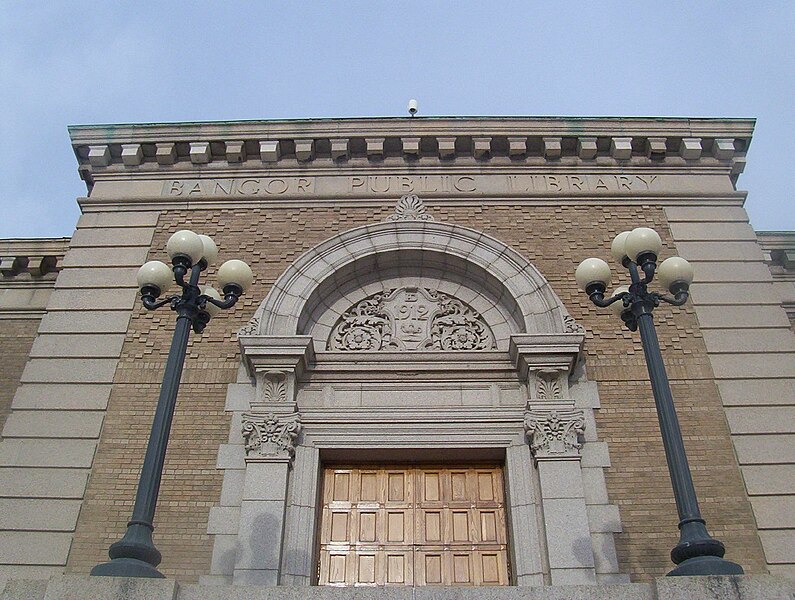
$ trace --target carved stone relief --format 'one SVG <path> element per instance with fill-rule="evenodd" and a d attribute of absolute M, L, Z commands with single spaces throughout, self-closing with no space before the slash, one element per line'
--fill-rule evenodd
<path fill-rule="evenodd" d="M 242 327 L 238 330 L 238 336 L 244 336 L 255 335 L 258 333 L 259 325 L 259 319 L 256 315 L 249 320 L 247 324 Z"/>
<path fill-rule="evenodd" d="M 406 350 L 410 351 L 433 350 L 489 350 L 495 347 L 494 336 L 480 314 L 462 301 L 443 293 L 426 288 L 405 287 L 380 292 L 362 300 L 342 315 L 333 329 L 327 345 L 329 350 L 362 351 Z"/>
<path fill-rule="evenodd" d="M 295 441 L 302 428 L 299 412 L 286 415 L 277 415 L 273 413 L 243 413 L 242 418 L 242 432 L 247 460 L 260 458 L 283 459 L 291 460 L 295 451 Z"/>
<path fill-rule="evenodd" d="M 564 330 L 567 333 L 585 333 L 585 328 L 579 323 L 570 315 L 567 314 L 563 316 Z"/>
<path fill-rule="evenodd" d="M 555 400 L 564 398 L 564 385 L 561 383 L 562 375 L 561 371 L 555 370 L 541 370 L 536 372 L 536 398 L 540 400 Z"/>
<path fill-rule="evenodd" d="M 426 212 L 426 207 L 420 198 L 416 195 L 405 195 L 400 197 L 397 203 L 394 214 L 387 217 L 385 221 L 429 221 L 434 220 L 432 216 Z"/>
<path fill-rule="evenodd" d="M 525 416 L 525 430 L 535 459 L 548 458 L 558 458 L 579 457 L 582 446 L 579 438 L 585 431 L 585 420 L 583 411 L 579 410 L 559 411 L 528 411 Z"/>

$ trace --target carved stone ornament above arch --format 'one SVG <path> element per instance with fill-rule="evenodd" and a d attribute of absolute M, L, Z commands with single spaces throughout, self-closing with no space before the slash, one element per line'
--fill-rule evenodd
<path fill-rule="evenodd" d="M 316 350 L 324 350 L 339 319 L 359 303 L 371 296 L 403 288 L 423 288 L 434 294 L 443 294 L 459 301 L 479 315 L 492 331 L 499 349 L 506 350 L 510 335 L 532 333 L 574 333 L 577 327 L 546 280 L 532 264 L 514 250 L 491 236 L 467 227 L 433 220 L 397 220 L 366 225 L 343 232 L 319 244 L 301 256 L 279 277 L 245 329 L 244 335 L 279 336 L 311 335 L 317 341 Z"/>

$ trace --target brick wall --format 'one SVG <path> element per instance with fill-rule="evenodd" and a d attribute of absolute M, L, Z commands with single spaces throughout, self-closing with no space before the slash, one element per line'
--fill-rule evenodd
<path fill-rule="evenodd" d="M 598 381 L 602 407 L 597 413 L 598 434 L 609 444 L 612 463 L 606 474 L 611 503 L 619 504 L 625 532 L 616 537 L 621 568 L 636 581 L 646 581 L 670 569 L 669 551 L 677 541 L 675 509 L 639 337 L 626 331 L 609 312 L 595 308 L 576 287 L 572 273 L 580 260 L 593 254 L 608 259 L 610 240 L 620 231 L 648 222 L 662 234 L 668 256 L 673 247 L 662 210 L 658 207 L 589 205 L 520 207 L 508 205 L 448 206 L 426 203 L 435 219 L 477 228 L 512 246 L 537 266 L 570 311 L 587 329 L 586 353 L 589 377 Z M 174 421 L 156 521 L 155 541 L 164 556 L 163 573 L 190 582 L 209 571 L 211 541 L 205 530 L 210 507 L 219 500 L 221 477 L 215 466 L 218 444 L 226 441 L 230 424 L 224 412 L 225 385 L 234 381 L 239 364 L 235 331 L 248 320 L 277 277 L 299 254 L 340 231 L 381 220 L 394 209 L 391 202 L 381 208 L 250 209 L 245 211 L 217 211 L 163 212 L 149 258 L 165 259 L 164 244 L 174 230 L 186 227 L 212 236 L 221 248 L 220 261 L 236 257 L 249 261 L 258 279 L 238 306 L 215 319 L 201 336 L 192 337 Z M 164 309 L 153 313 L 136 308 L 127 333 L 91 477 L 68 562 L 68 571 L 83 572 L 106 557 L 107 546 L 122 534 L 132 506 L 134 491 L 173 328 L 174 314 Z M 764 561 L 752 514 L 733 453 L 728 429 L 694 311 L 687 305 L 681 308 L 662 306 L 657 312 L 658 332 L 672 383 L 701 506 L 712 533 L 728 546 L 727 557 L 742 564 L 749 573 L 764 573 Z M 214 281 L 213 267 L 207 280 Z"/>
<path fill-rule="evenodd" d="M 0 431 L 1 431 L 10 412 L 11 403 L 17 388 L 40 323 L 40 319 L 33 318 L 29 319 L 6 319 L 0 320 L 0 348 L 2 348 L 2 361 L 0 365 Z"/>

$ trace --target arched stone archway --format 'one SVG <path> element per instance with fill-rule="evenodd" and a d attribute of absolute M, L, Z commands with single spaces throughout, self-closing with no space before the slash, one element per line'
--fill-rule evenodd
<path fill-rule="evenodd" d="M 563 333 L 567 331 L 565 320 L 567 313 L 546 280 L 531 263 L 514 250 L 491 236 L 463 226 L 433 221 L 417 220 L 378 223 L 355 228 L 328 239 L 299 257 L 277 280 L 255 314 L 258 324 L 255 332 L 260 335 L 295 335 L 301 331 L 301 317 L 312 313 L 323 299 L 322 289 L 343 286 L 376 268 L 414 265 L 418 268 L 426 267 L 470 277 L 499 300 L 513 317 L 518 330 L 512 333 Z"/>
<path fill-rule="evenodd" d="M 239 337 L 245 370 L 229 389 L 227 408 L 232 414 L 230 442 L 219 451 L 219 466 L 225 469 L 223 505 L 214 509 L 209 531 L 215 535 L 213 575 L 240 583 L 308 585 L 321 581 L 329 559 L 319 541 L 319 497 L 324 465 L 345 462 L 468 464 L 495 464 L 505 478 L 506 545 L 500 551 L 511 567 L 511 584 L 584 583 L 617 576 L 612 533 L 619 528 L 616 508 L 608 504 L 601 468 L 607 466 L 605 445 L 597 441 L 592 410 L 599 405 L 596 390 L 577 366 L 584 335 L 538 270 L 514 250 L 490 236 L 469 228 L 431 221 L 418 198 L 402 198 L 392 220 L 345 231 L 303 254 L 281 275 Z M 340 343 L 340 326 L 351 321 L 363 330 L 376 328 L 379 343 Z M 456 346 L 442 343 L 445 327 L 482 332 L 481 343 Z M 584 470 L 581 461 L 584 453 L 598 457 Z M 231 520 L 226 530 L 213 526 Z"/>

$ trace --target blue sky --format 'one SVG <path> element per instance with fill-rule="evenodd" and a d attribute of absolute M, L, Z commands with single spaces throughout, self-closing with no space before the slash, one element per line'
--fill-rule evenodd
<path fill-rule="evenodd" d="M 750 191 L 746 206 L 756 229 L 795 229 L 791 158 L 795 129 L 795 10 L 791 2 L 472 2 L 464 1 L 414 2 L 304 2 L 172 1 L 101 2 L 0 0 L 0 206 L 0 237 L 69 236 L 80 213 L 74 198 L 85 194 L 65 127 L 69 124 L 404 115 L 407 98 L 418 98 L 422 115 L 712 116 L 757 118 L 757 128 L 739 188 Z"/>

